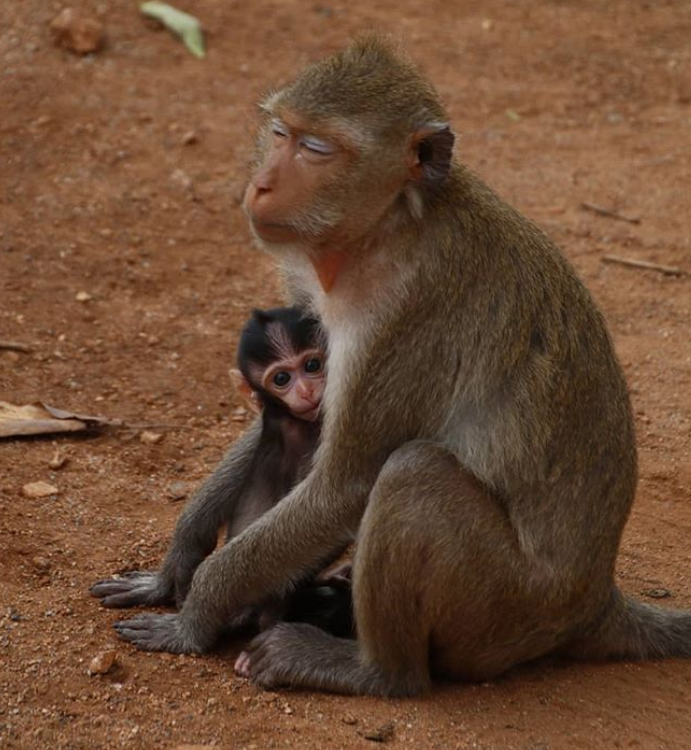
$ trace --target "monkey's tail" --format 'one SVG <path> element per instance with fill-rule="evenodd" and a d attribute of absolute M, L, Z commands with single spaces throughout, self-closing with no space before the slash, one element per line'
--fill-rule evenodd
<path fill-rule="evenodd" d="M 617 659 L 640 660 L 680 657 L 691 658 L 691 611 L 667 609 L 638 601 L 614 588 L 606 609 L 601 619 L 588 633 L 579 637 L 568 646 L 567 652 L 574 657 L 586 659 Z"/>

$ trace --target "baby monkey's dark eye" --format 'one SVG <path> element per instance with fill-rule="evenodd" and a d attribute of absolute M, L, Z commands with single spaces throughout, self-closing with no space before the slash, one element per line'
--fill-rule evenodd
<path fill-rule="evenodd" d="M 311 358 L 305 362 L 304 368 L 305 372 L 310 373 L 315 373 L 321 370 L 322 366 L 321 361 L 317 358 Z"/>
<path fill-rule="evenodd" d="M 278 387 L 284 387 L 290 382 L 291 378 L 290 373 L 283 371 L 278 371 L 273 377 L 273 383 Z"/>

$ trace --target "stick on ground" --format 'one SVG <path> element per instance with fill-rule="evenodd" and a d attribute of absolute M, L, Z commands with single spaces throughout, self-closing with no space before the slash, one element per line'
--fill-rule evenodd
<path fill-rule="evenodd" d="M 596 213 L 600 215 L 634 224 L 640 224 L 640 218 L 627 216 L 615 211 L 590 202 L 582 202 L 581 205 L 582 208 Z"/>
<path fill-rule="evenodd" d="M 622 265 L 639 269 L 654 270 L 662 273 L 666 275 L 677 276 L 684 276 L 689 275 L 689 272 L 679 267 L 663 265 L 647 261 L 620 257 L 613 255 L 606 255 L 602 257 L 602 262 Z"/>
<path fill-rule="evenodd" d="M 29 346 L 21 343 L 9 341 L 4 341 L 0 340 L 0 350 L 17 351 L 15 352 L 30 353 L 33 349 Z"/>

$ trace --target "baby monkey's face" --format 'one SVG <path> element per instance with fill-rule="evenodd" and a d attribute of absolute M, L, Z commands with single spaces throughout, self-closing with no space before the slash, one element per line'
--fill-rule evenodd
<path fill-rule="evenodd" d="M 263 373 L 261 380 L 262 387 L 267 393 L 280 400 L 296 418 L 314 422 L 318 417 L 325 384 L 325 353 L 319 349 L 315 348 L 284 357 L 270 364 Z"/>

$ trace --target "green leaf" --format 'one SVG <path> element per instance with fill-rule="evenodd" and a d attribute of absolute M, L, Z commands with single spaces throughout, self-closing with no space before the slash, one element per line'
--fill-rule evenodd
<path fill-rule="evenodd" d="M 156 0 L 151 0 L 140 4 L 141 13 L 157 20 L 174 33 L 179 36 L 190 52 L 198 58 L 203 58 L 205 54 L 205 48 L 203 32 L 199 20 L 193 16 L 179 10 L 163 2 Z"/>

